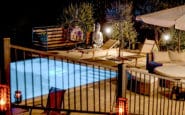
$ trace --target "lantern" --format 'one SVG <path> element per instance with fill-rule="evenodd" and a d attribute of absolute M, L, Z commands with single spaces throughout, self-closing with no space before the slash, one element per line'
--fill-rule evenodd
<path fill-rule="evenodd" d="M 129 99 L 126 98 L 118 98 L 117 101 L 116 114 L 117 115 L 128 115 L 128 104 L 127 100 Z"/>
<path fill-rule="evenodd" d="M 1 112 L 5 111 L 10 110 L 10 90 L 9 86 L 0 84 L 0 110 Z"/>
<path fill-rule="evenodd" d="M 21 103 L 22 101 L 22 96 L 21 91 L 17 90 L 16 89 L 14 97 L 15 99 L 15 103 Z"/>

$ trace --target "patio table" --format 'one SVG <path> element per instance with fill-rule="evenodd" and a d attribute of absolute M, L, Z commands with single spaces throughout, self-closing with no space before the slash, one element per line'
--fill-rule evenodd
<path fill-rule="evenodd" d="M 165 66 L 160 66 L 155 68 L 154 71 L 155 73 L 160 75 L 168 77 L 174 79 L 180 79 L 185 78 L 185 65 L 163 65 Z"/>
<path fill-rule="evenodd" d="M 163 65 L 165 66 L 160 66 L 155 68 L 154 70 L 154 74 L 155 73 L 162 76 L 167 77 L 174 80 L 180 80 L 184 78 L 185 78 L 185 65 Z M 160 86 L 162 82 L 162 86 L 168 87 L 169 88 L 174 86 L 174 82 L 167 80 L 161 79 L 160 82 Z"/>

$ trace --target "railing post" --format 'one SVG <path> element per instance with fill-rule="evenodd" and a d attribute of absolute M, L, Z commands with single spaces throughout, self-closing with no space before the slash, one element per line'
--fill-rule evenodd
<path fill-rule="evenodd" d="M 126 66 L 123 64 L 118 64 L 118 74 L 117 89 L 117 98 L 120 97 L 124 97 L 125 99 L 126 95 L 127 84 L 126 69 L 125 70 Z"/>
<path fill-rule="evenodd" d="M 4 49 L 3 53 L 4 51 L 4 69 L 5 83 L 10 86 L 10 38 L 4 38 L 3 42 L 4 41 L 3 51 Z"/>
<path fill-rule="evenodd" d="M 127 82 L 126 69 L 126 65 L 124 63 L 122 66 L 122 97 L 126 98 Z"/>
<path fill-rule="evenodd" d="M 0 82 L 7 85 L 10 87 L 10 38 L 4 38 L 3 41 L 3 56 L 4 54 L 3 61 L 4 59 L 3 64 L 4 62 L 3 66 L 4 65 L 3 71 L 3 75 L 0 77 L 3 77 L 3 81 Z M 11 110 L 10 110 L 7 111 L 1 113 L 0 111 L 0 114 L 9 115 L 11 114 Z M 11 109 L 11 103 L 10 105 L 10 109 Z M 11 94 L 10 92 L 9 94 Z"/>

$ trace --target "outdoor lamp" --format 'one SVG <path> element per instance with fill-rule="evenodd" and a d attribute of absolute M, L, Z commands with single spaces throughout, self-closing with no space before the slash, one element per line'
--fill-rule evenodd
<path fill-rule="evenodd" d="M 116 114 L 117 115 L 128 115 L 128 104 L 127 100 L 129 99 L 126 98 L 118 98 L 117 101 Z"/>
<path fill-rule="evenodd" d="M 112 32 L 112 28 L 110 27 L 106 27 L 105 30 L 106 33 L 109 34 Z"/>
<path fill-rule="evenodd" d="M 22 101 L 22 96 L 21 91 L 17 90 L 16 89 L 14 97 L 15 99 L 15 103 L 21 103 Z"/>
<path fill-rule="evenodd" d="M 170 39 L 170 34 L 168 33 L 166 33 L 162 35 L 163 42 L 166 49 L 167 51 L 168 49 L 168 48 L 167 44 Z"/>
<path fill-rule="evenodd" d="M 103 26 L 103 30 L 105 34 L 109 37 L 111 35 L 112 31 L 112 25 L 109 23 L 105 23 L 107 24 Z"/>
<path fill-rule="evenodd" d="M 10 110 L 10 90 L 9 86 L 0 84 L 0 112 L 1 112 L 5 111 Z"/>
<path fill-rule="evenodd" d="M 164 38 L 165 41 L 168 41 L 170 39 L 170 35 L 168 34 L 164 34 L 163 38 Z"/>

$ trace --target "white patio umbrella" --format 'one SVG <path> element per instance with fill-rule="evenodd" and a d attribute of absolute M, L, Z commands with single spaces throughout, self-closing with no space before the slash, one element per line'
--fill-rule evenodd
<path fill-rule="evenodd" d="M 175 8 L 166 9 L 162 10 L 147 14 L 141 15 L 136 17 L 136 20 L 141 21 L 148 24 L 164 27 L 170 27 L 175 26 L 175 28 L 181 30 L 185 30 L 185 5 L 180 5 L 182 6 L 173 7 Z M 179 42 L 180 45 L 180 40 L 178 40 Z M 180 51 L 180 48 L 179 49 Z"/>
<path fill-rule="evenodd" d="M 143 15 L 138 16 L 137 15 L 136 20 L 145 22 L 145 23 L 154 25 L 159 26 L 166 27 L 170 27 L 175 26 L 175 28 L 181 30 L 185 30 L 185 5 L 181 5 L 183 6 L 178 6 L 173 8 L 162 10 L 155 12 Z"/>

